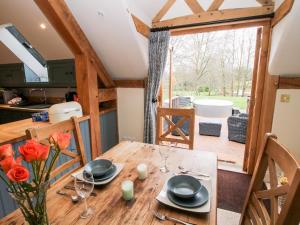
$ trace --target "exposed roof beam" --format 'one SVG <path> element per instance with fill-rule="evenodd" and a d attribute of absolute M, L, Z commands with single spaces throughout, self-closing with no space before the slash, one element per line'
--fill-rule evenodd
<path fill-rule="evenodd" d="M 285 0 L 279 7 L 275 12 L 274 19 L 273 17 L 272 23 L 272 27 L 274 26 L 284 18 L 291 10 L 293 6 L 294 2 L 294 0 Z"/>
<path fill-rule="evenodd" d="M 153 22 L 159 22 L 166 14 L 176 1 L 177 0 L 168 0 L 160 10 L 155 16 L 153 19 Z"/>
<path fill-rule="evenodd" d="M 150 27 L 147 25 L 137 17 L 132 14 L 131 15 L 137 31 L 138 32 L 142 35 L 147 38 L 149 38 L 150 32 Z"/>
<path fill-rule="evenodd" d="M 257 2 L 263 6 L 267 6 L 274 5 L 274 4 L 273 0 L 256 0 Z"/>
<path fill-rule="evenodd" d="M 108 74 L 104 66 L 96 53 L 82 30 L 66 4 L 63 0 L 34 0 L 37 5 L 41 10 L 54 27 L 73 53 L 74 55 L 79 54 L 87 54 L 91 59 L 93 61 L 100 79 L 106 87 L 113 87 L 114 83 Z"/>
<path fill-rule="evenodd" d="M 223 0 L 214 0 L 210 6 L 207 11 L 217 11 L 223 3 L 225 1 Z"/>
<path fill-rule="evenodd" d="M 186 4 L 187 4 L 194 14 L 200 13 L 205 11 L 201 6 L 197 0 L 185 0 Z"/>
<path fill-rule="evenodd" d="M 273 13 L 274 7 L 272 6 L 265 6 L 263 7 L 255 7 L 235 9 L 226 9 L 218 11 L 213 11 L 200 13 L 198 14 L 180 17 L 175 18 L 158 22 L 151 23 L 153 28 L 168 27 L 172 27 L 190 25 L 201 23 L 214 22 L 226 20 L 237 19 L 259 16 L 267 15 Z"/>
<path fill-rule="evenodd" d="M 175 36 L 182 35 L 200 33 L 217 31 L 226 30 L 231 30 L 244 28 L 255 27 L 263 26 L 266 24 L 270 23 L 271 18 L 267 18 L 263 19 L 258 19 L 260 20 L 254 19 L 256 20 L 238 21 L 220 24 L 211 25 L 207 25 L 203 26 L 186 28 L 180 29 L 171 30 L 171 36 Z"/>

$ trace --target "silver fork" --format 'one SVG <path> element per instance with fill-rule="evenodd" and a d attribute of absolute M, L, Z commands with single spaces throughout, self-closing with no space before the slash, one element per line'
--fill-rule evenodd
<path fill-rule="evenodd" d="M 182 174 L 194 174 L 200 176 L 206 177 L 208 178 L 211 177 L 207 174 L 199 172 L 188 170 L 181 166 L 178 166 L 179 169 Z"/>
<path fill-rule="evenodd" d="M 159 219 L 159 220 L 166 221 L 166 220 L 178 223 L 185 225 L 196 225 L 196 224 L 184 222 L 184 221 L 177 219 L 172 217 L 166 216 L 155 211 L 154 212 L 155 217 Z"/>
<path fill-rule="evenodd" d="M 190 175 L 191 176 L 195 178 L 196 178 L 196 179 L 201 181 L 202 180 L 207 181 L 211 179 L 209 177 L 199 176 L 191 174 Z M 183 173 L 174 173 L 172 174 L 176 176 L 181 175 L 186 175 Z M 187 174 L 188 176 L 189 175 L 190 174 Z"/>

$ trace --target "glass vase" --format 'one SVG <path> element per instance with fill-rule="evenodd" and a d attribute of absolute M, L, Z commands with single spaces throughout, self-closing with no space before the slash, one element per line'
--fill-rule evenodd
<path fill-rule="evenodd" d="M 30 190 L 26 190 L 26 187 L 23 187 L 24 191 L 13 191 L 9 190 L 9 192 L 13 199 L 17 202 L 24 217 L 26 222 L 30 225 L 49 225 L 49 221 L 48 218 L 46 201 L 47 195 L 47 191 L 49 187 L 49 182 L 45 182 L 47 183 L 42 183 L 40 184 L 36 187 Z"/>

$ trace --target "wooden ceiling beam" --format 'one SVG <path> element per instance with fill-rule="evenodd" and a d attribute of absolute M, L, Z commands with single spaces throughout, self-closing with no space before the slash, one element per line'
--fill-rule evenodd
<path fill-rule="evenodd" d="M 98 75 L 100 79 L 106 87 L 114 87 L 114 82 L 110 77 L 101 61 L 96 53 L 82 30 L 66 4 L 63 0 L 34 0 L 37 5 L 41 10 L 73 53 L 74 55 L 83 54 L 88 55 L 94 63 Z"/>
<path fill-rule="evenodd" d="M 214 0 L 210 6 L 207 11 L 217 11 L 223 3 L 225 1 L 223 0 Z"/>
<path fill-rule="evenodd" d="M 114 80 L 116 84 L 116 87 L 121 88 L 145 88 L 146 84 L 145 80 Z"/>
<path fill-rule="evenodd" d="M 291 10 L 293 6 L 294 2 L 294 0 L 285 0 L 279 7 L 275 12 L 274 19 L 273 17 L 272 23 L 272 27 L 274 26 L 282 20 Z"/>
<path fill-rule="evenodd" d="M 132 18 L 136 28 L 137 32 L 138 32 L 142 35 L 147 38 L 149 38 L 150 32 L 150 27 L 147 25 L 141 20 L 137 17 L 135 15 L 131 14 Z"/>
<path fill-rule="evenodd" d="M 176 1 L 177 0 L 168 0 L 160 10 L 155 16 L 152 21 L 155 22 L 159 22 L 166 14 Z"/>
<path fill-rule="evenodd" d="M 197 0 L 185 0 L 186 4 L 187 4 L 194 14 L 197 14 L 205 11 L 202 7 Z"/>
<path fill-rule="evenodd" d="M 257 2 L 263 6 L 270 6 L 274 5 L 274 4 L 273 0 L 256 0 Z"/>
<path fill-rule="evenodd" d="M 274 10 L 274 6 L 266 6 L 262 7 L 253 7 L 247 8 L 231 9 L 227 9 L 216 11 L 205 12 L 197 14 L 187 16 L 179 17 L 167 20 L 152 23 L 152 27 L 154 28 L 167 27 L 172 27 L 189 25 L 201 23 L 223 21 L 233 19 L 239 19 L 251 17 L 267 15 L 271 14 Z"/>
<path fill-rule="evenodd" d="M 195 27 L 180 29 L 171 30 L 171 36 L 187 35 L 188 34 L 203 33 L 216 31 L 227 30 L 231 30 L 244 28 L 255 27 L 260 27 L 270 23 L 271 18 L 267 18 L 265 19 L 253 20 L 245 21 L 241 21 L 226 23 L 222 24 L 208 25 L 197 27 Z"/>

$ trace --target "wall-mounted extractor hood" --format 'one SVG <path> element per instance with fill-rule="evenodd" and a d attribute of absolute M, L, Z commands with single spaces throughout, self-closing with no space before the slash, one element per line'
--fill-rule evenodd
<path fill-rule="evenodd" d="M 17 29 L 14 25 L 10 24 L 0 25 L 0 41 L 9 49 L 23 62 L 25 66 L 25 70 L 29 70 L 38 77 L 38 81 L 43 82 L 48 82 L 48 74 L 46 62 L 36 49 L 34 49 L 31 45 L 25 38 Z"/>

